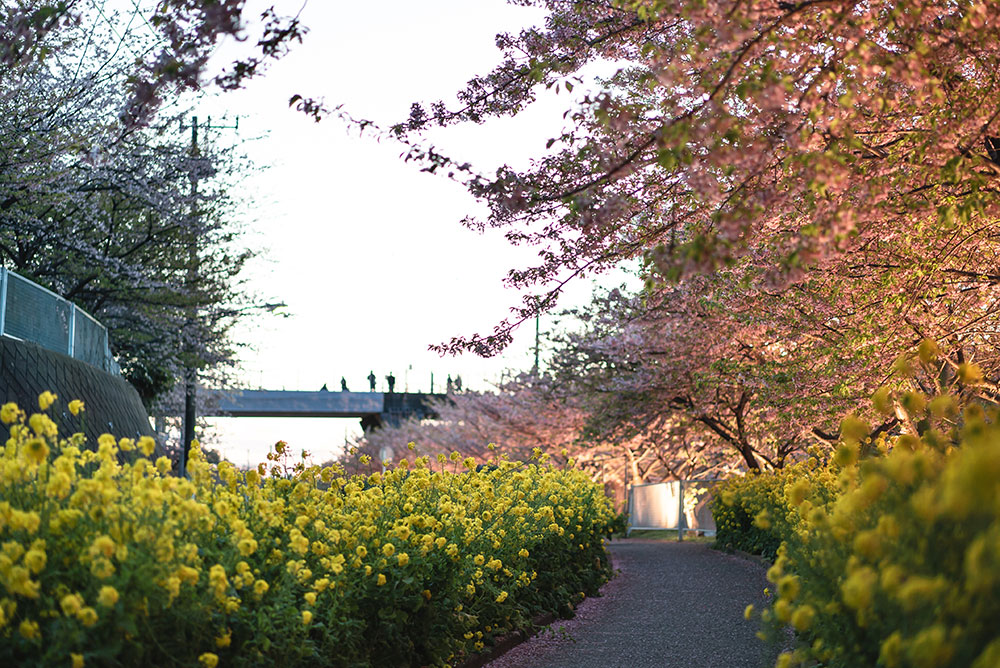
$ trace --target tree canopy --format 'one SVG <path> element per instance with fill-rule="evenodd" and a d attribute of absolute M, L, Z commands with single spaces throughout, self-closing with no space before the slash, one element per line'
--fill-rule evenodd
<path fill-rule="evenodd" d="M 915 386 L 934 392 L 958 384 L 986 399 L 994 399 L 1000 363 L 997 353 L 997 226 L 1000 167 L 1000 48 L 997 2 L 708 2 L 540 0 L 526 3 L 549 10 L 545 24 L 497 39 L 503 62 L 459 91 L 456 104 L 417 104 L 393 132 L 413 147 L 405 157 L 446 168 L 489 206 L 488 216 L 469 225 L 504 229 L 509 241 L 538 246 L 539 263 L 510 271 L 508 284 L 531 293 L 491 334 L 456 337 L 438 350 L 492 355 L 508 344 L 513 327 L 551 306 L 567 278 L 605 271 L 625 260 L 640 259 L 647 284 L 643 294 L 600 297 L 554 360 L 588 402 L 591 428 L 603 433 L 634 434 L 682 422 L 734 449 L 748 467 L 775 466 L 811 442 L 834 439 L 840 419 L 879 388 L 892 389 L 900 401 Z M 492 176 L 419 144 L 429 128 L 517 114 L 545 88 L 575 92 L 564 132 L 552 138 L 527 169 L 502 168 Z M 906 428 L 905 401 L 874 420 L 873 429 Z M 944 353 L 913 362 L 920 342 Z"/>
<path fill-rule="evenodd" d="M 784 286 L 804 280 L 810 269 L 823 267 L 874 242 L 937 243 L 939 258 L 949 258 L 947 239 L 962 239 L 959 227 L 996 215 L 995 155 L 997 27 L 987 20 L 998 8 L 992 2 L 709 2 L 550 2 L 529 2 L 550 10 L 545 25 L 496 39 L 505 59 L 494 71 L 474 79 L 458 94 L 459 106 L 417 104 L 395 133 L 406 138 L 432 127 L 519 113 L 543 87 L 573 87 L 592 64 L 618 64 L 615 74 L 596 81 L 567 113 L 571 124 L 528 169 L 468 178 L 472 192 L 490 204 L 489 218 L 474 223 L 504 228 L 512 242 L 539 244 L 539 265 L 510 272 L 509 283 L 522 288 L 557 283 L 560 275 L 601 271 L 626 258 L 642 257 L 657 274 L 673 279 L 727 266 L 744 257 L 760 266 L 760 285 Z M 507 342 L 503 325 L 491 336 L 457 340 L 445 349 L 491 351 Z M 956 281 L 976 271 L 948 266 L 942 274 Z M 516 315 L 531 314 L 533 301 Z"/>
<path fill-rule="evenodd" d="M 226 332 L 240 315 L 265 305 L 245 290 L 240 273 L 252 254 L 240 239 L 239 208 L 245 204 L 231 189 L 249 165 L 236 149 L 221 146 L 203 131 L 196 145 L 181 125 L 193 122 L 174 101 L 161 106 L 152 124 L 134 125 L 118 113 L 129 106 L 129 92 L 123 87 L 138 66 L 129 55 L 148 47 L 150 38 L 121 37 L 112 24 L 81 27 L 71 23 L 36 34 L 33 49 L 44 51 L 44 57 L 9 60 L 0 67 L 0 262 L 79 304 L 109 327 L 112 348 L 128 378 L 148 404 L 165 394 L 185 367 L 217 372 L 233 362 L 233 343 Z"/>
<path fill-rule="evenodd" d="M 147 42 L 137 54 L 124 86 L 127 93 L 119 110 L 119 119 L 126 129 L 148 124 L 163 104 L 182 92 L 198 90 L 205 84 L 208 61 L 222 37 L 232 37 L 251 46 L 211 79 L 223 89 L 238 89 L 246 80 L 263 73 L 269 61 L 282 57 L 294 43 L 300 42 L 306 30 L 296 15 L 282 15 L 272 6 L 264 10 L 251 29 L 245 15 L 246 0 L 160 0 L 154 3 L 137 0 L 126 9 L 119 10 L 103 0 L 84 2 L 80 0 L 26 0 L 10 4 L 0 11 L 0 69 L 9 70 L 49 58 L 64 31 L 80 25 L 95 32 L 100 25 L 110 26 L 117 37 L 116 53 L 130 37 L 128 28 L 119 33 L 113 20 L 124 15 L 128 26 L 139 24 L 146 28 Z M 297 95 L 300 107 L 316 104 Z"/>

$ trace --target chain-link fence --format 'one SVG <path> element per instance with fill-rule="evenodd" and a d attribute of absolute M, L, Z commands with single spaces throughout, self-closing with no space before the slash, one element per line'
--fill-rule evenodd
<path fill-rule="evenodd" d="M 721 479 L 705 479 L 701 480 L 686 480 L 630 485 L 628 489 L 628 534 L 633 530 L 677 530 L 679 540 L 683 540 L 684 531 L 714 535 L 716 528 L 710 509 L 710 502 L 714 495 L 714 488 Z"/>
<path fill-rule="evenodd" d="M 7 269 L 0 268 L 0 335 L 32 342 L 52 351 L 63 353 L 114 374 L 120 376 L 120 369 L 110 352 L 107 329 L 85 311 L 43 287 Z"/>

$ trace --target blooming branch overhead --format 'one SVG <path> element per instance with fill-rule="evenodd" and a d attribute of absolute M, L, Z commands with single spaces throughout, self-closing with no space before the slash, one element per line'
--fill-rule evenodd
<path fill-rule="evenodd" d="M 823 267 L 874 241 L 906 240 L 914 232 L 939 245 L 970 221 L 981 226 L 1000 213 L 995 183 L 1000 173 L 997 79 L 1000 58 L 997 2 L 674 2 L 643 0 L 613 2 L 538 0 L 526 3 L 549 10 L 545 25 L 498 38 L 504 61 L 489 74 L 471 79 L 455 105 L 417 105 L 395 131 L 407 139 L 432 127 L 516 114 L 544 87 L 578 92 L 564 133 L 549 140 L 549 150 L 524 171 L 503 168 L 490 181 L 471 180 L 471 191 L 490 206 L 488 218 L 472 223 L 505 229 L 510 240 L 539 246 L 538 265 L 509 272 L 511 286 L 558 291 L 565 275 L 596 273 L 629 258 L 643 258 L 652 271 L 672 279 L 717 269 L 749 256 L 762 267 L 761 285 L 786 285 L 804 280 L 811 268 Z M 491 334 L 455 339 L 441 350 L 489 352 L 505 345 L 510 329 L 539 307 L 530 299 Z M 608 78 L 594 78 L 588 73 L 611 62 L 619 68 Z"/>

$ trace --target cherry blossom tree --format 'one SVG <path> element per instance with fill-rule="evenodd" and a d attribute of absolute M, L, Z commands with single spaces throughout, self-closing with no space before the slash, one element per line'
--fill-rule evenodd
<path fill-rule="evenodd" d="M 990 18 L 1000 13 L 996 2 L 767 2 L 634 0 L 617 2 L 540 0 L 525 3 L 549 10 L 545 25 L 496 38 L 504 59 L 491 73 L 473 79 L 458 95 L 458 104 L 414 105 L 410 118 L 393 130 L 416 147 L 406 157 L 446 168 L 489 205 L 489 216 L 468 224 L 503 228 L 512 242 L 538 245 L 540 263 L 509 273 L 511 286 L 542 291 L 542 298 L 529 297 L 493 333 L 456 339 L 439 349 L 490 354 L 506 345 L 512 327 L 548 306 L 568 276 L 599 272 L 629 258 L 643 257 L 652 271 L 671 279 L 714 271 L 749 257 L 760 271 L 752 276 L 754 289 L 778 289 L 814 279 L 818 270 L 848 275 L 845 257 L 866 250 L 873 259 L 883 244 L 899 241 L 899 257 L 920 256 L 924 280 L 953 286 L 973 277 L 966 268 L 943 268 L 940 274 L 926 274 L 930 262 L 956 259 L 946 248 L 973 249 L 998 215 L 996 181 L 1000 168 L 997 25 Z M 475 174 L 471 166 L 417 146 L 421 133 L 432 127 L 519 113 L 542 88 L 588 90 L 567 112 L 568 127 L 527 170 L 500 169 L 494 177 Z M 596 79 L 588 73 L 609 63 L 619 67 L 613 75 Z M 972 226 L 981 232 L 967 245 L 963 234 Z M 866 274 L 877 269 L 874 259 L 856 270 Z"/>
<path fill-rule="evenodd" d="M 69 298 L 108 325 L 113 348 L 127 376 L 148 404 L 168 390 L 184 368 L 196 368 L 207 374 L 220 371 L 233 363 L 233 343 L 226 334 L 237 318 L 266 306 L 242 287 L 240 272 L 253 253 L 245 248 L 235 219 L 243 202 L 231 194 L 231 187 L 250 166 L 235 149 L 221 147 L 203 136 L 195 153 L 177 117 L 161 113 L 155 126 L 127 128 L 116 112 L 127 104 L 120 85 L 132 63 L 122 57 L 107 34 L 65 28 L 61 50 L 53 50 L 43 61 L 29 60 L 6 67 L 0 85 L 0 262 Z"/>
<path fill-rule="evenodd" d="M 569 387 L 549 374 L 523 373 L 506 380 L 492 391 L 455 394 L 436 406 L 437 418 L 432 420 L 409 420 L 395 426 L 387 426 L 367 432 L 350 460 L 355 462 L 357 453 L 368 455 L 376 461 L 386 452 L 392 460 L 415 456 L 408 446 L 413 442 L 416 455 L 447 456 L 454 452 L 482 463 L 502 455 L 521 461 L 530 459 L 538 449 L 560 465 L 571 460 L 606 487 L 609 494 L 624 503 L 626 485 L 678 477 L 685 478 L 718 474 L 732 469 L 732 458 L 693 434 L 671 433 L 669 439 L 656 437 L 648 430 L 640 434 L 601 434 L 594 430 L 579 387 Z"/>
<path fill-rule="evenodd" d="M 587 407 L 589 428 L 607 440 L 673 429 L 693 429 L 740 456 L 746 468 L 779 467 L 811 443 L 835 441 L 841 417 L 854 411 L 869 419 L 875 431 L 912 430 L 902 406 L 884 416 L 873 411 L 868 400 L 877 390 L 898 390 L 897 397 L 915 389 L 931 396 L 956 387 L 964 364 L 973 359 L 988 378 L 997 376 L 998 291 L 989 274 L 999 251 L 995 234 L 982 235 L 964 252 L 946 252 L 912 234 L 909 243 L 884 241 L 845 254 L 843 264 L 810 270 L 807 278 L 784 289 L 756 287 L 753 277 L 767 271 L 744 257 L 733 267 L 667 285 L 653 285 L 638 296 L 612 291 L 578 313 L 584 329 L 562 336 L 552 363 L 558 375 Z M 980 399 L 997 401 L 996 386 L 977 381 L 975 390 Z M 923 373 L 915 351 L 930 346 L 938 352 L 924 360 Z M 923 259 L 935 256 L 933 271 Z"/>
<path fill-rule="evenodd" d="M 692 430 L 734 452 L 748 469 L 780 465 L 810 442 L 832 440 L 844 412 L 868 412 L 872 430 L 912 430 L 900 401 L 889 414 L 871 414 L 867 399 L 879 388 L 931 392 L 966 384 L 983 400 L 997 400 L 997 232 L 1000 137 L 996 1 L 784 2 L 625 0 L 617 2 L 538 0 L 526 3 L 549 10 L 544 25 L 496 38 L 504 58 L 492 72 L 471 79 L 453 103 L 418 104 L 392 132 L 410 147 L 404 157 L 461 181 L 489 207 L 489 215 L 466 224 L 503 229 L 510 242 L 537 246 L 539 263 L 510 271 L 507 283 L 529 294 L 492 333 L 458 337 L 436 349 L 494 355 L 509 342 L 512 328 L 552 305 L 566 281 L 640 258 L 647 278 L 646 292 L 601 299 L 585 312 L 583 331 L 568 336 L 555 360 L 565 381 L 577 388 L 588 430 L 607 438 L 626 438 L 671 429 Z M 428 129 L 520 113 L 542 89 L 571 92 L 566 126 L 526 169 L 502 168 L 491 176 L 421 143 Z M 943 351 L 919 363 L 923 373 L 910 373 L 917 345 Z M 968 384 L 970 360 L 985 377 Z"/>

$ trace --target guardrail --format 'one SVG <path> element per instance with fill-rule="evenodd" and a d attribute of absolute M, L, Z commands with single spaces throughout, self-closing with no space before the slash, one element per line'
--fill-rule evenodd
<path fill-rule="evenodd" d="M 85 311 L 51 291 L 5 268 L 0 268 L 0 335 L 35 343 L 44 348 L 65 354 L 116 375 L 120 375 L 120 368 L 110 352 L 107 328 Z"/>
<path fill-rule="evenodd" d="M 627 536 L 633 530 L 677 530 L 679 541 L 683 541 L 684 532 L 701 532 L 707 535 L 715 535 L 716 527 L 709 508 L 709 503 L 712 496 L 712 487 L 725 479 L 713 478 L 697 480 L 685 480 L 629 485 L 627 492 L 629 521 L 627 529 Z"/>

